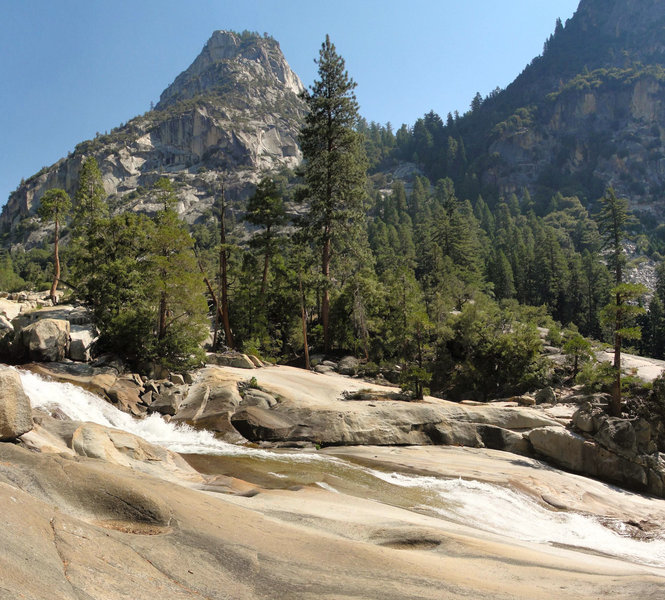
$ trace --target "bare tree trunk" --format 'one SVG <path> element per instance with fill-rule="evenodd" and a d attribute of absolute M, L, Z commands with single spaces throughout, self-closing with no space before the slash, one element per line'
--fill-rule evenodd
<path fill-rule="evenodd" d="M 225 217 L 225 204 L 224 187 L 222 183 L 221 190 L 220 227 L 220 258 L 219 263 L 221 287 L 221 314 L 225 337 L 226 344 L 230 349 L 234 349 L 234 341 L 230 325 L 228 302 L 228 258 L 226 244 Z"/>
<path fill-rule="evenodd" d="M 167 305 L 167 301 L 166 292 L 161 292 L 160 298 L 159 309 L 159 322 L 158 339 L 163 339 L 165 335 L 166 331 Z"/>
<path fill-rule="evenodd" d="M 322 274 L 324 278 L 324 286 L 321 304 L 321 313 L 324 341 L 324 351 L 326 352 L 330 351 L 329 317 L 330 302 L 329 297 L 330 269 L 330 238 L 327 234 L 323 247 L 322 256 Z"/>
<path fill-rule="evenodd" d="M 307 325 L 305 305 L 305 300 L 302 283 L 302 277 L 299 271 L 299 286 L 301 305 L 301 318 L 302 322 L 303 338 L 305 358 L 305 368 L 310 371 L 310 361 L 308 344 L 307 333 Z"/>
<path fill-rule="evenodd" d="M 623 325 L 622 321 L 621 310 L 622 299 L 620 293 L 616 293 L 616 302 L 617 310 L 614 337 L 614 361 L 613 365 L 615 372 L 615 379 L 613 385 L 609 410 L 610 415 L 616 417 L 620 417 L 622 412 L 621 376 L 621 351 L 622 341 L 620 331 Z"/>
<path fill-rule="evenodd" d="M 53 305 L 57 305 L 57 297 L 56 292 L 61 272 L 61 268 L 59 256 L 59 221 L 56 215 L 55 222 L 55 229 L 54 252 L 54 277 L 50 291 L 50 297 Z"/>

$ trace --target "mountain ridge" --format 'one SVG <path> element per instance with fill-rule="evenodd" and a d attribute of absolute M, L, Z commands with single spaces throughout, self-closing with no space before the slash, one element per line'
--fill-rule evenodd
<path fill-rule="evenodd" d="M 34 213 L 43 194 L 48 188 L 59 187 L 74 194 L 82 161 L 89 156 L 94 156 L 99 164 L 109 204 L 114 211 L 152 212 L 154 202 L 144 192 L 161 176 L 169 176 L 176 184 L 179 213 L 191 223 L 200 218 L 212 203 L 210 188 L 219 176 L 224 177 L 228 199 L 233 203 L 247 197 L 262 174 L 295 167 L 302 160 L 297 139 L 304 113 L 304 102 L 298 95 L 305 89 L 295 73 L 291 70 L 275 40 L 256 34 L 215 31 L 196 60 L 164 92 L 156 108 L 133 119 L 109 133 L 78 144 L 74 152 L 26 180 L 10 196 L 0 215 L 0 227 L 3 232 L 12 232 L 15 242 L 22 242 L 29 246 L 39 242 L 41 235 L 34 225 L 21 224 Z"/>

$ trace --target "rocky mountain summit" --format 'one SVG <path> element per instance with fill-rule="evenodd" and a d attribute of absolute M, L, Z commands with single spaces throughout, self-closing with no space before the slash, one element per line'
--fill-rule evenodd
<path fill-rule="evenodd" d="M 296 166 L 301 158 L 297 138 L 304 111 L 304 102 L 298 97 L 304 88 L 296 74 L 291 70 L 275 40 L 257 34 L 216 31 L 189 68 L 178 76 L 163 93 L 155 109 L 135 118 L 107 134 L 79 144 L 73 153 L 25 181 L 10 197 L 0 216 L 0 227 L 14 232 L 14 241 L 38 241 L 39 235 L 33 232 L 34 240 L 29 235 L 30 226 L 18 227 L 23 220 L 34 213 L 44 192 L 51 187 L 60 187 L 72 194 L 75 190 L 81 165 L 86 156 L 94 156 L 99 164 L 111 208 L 116 211 L 151 211 L 150 200 L 143 192 L 161 176 L 168 175 L 175 183 L 179 200 L 178 211 L 191 223 L 202 215 L 211 204 L 211 185 L 221 174 L 225 180 L 227 196 L 232 201 L 247 195 L 262 173 Z"/>

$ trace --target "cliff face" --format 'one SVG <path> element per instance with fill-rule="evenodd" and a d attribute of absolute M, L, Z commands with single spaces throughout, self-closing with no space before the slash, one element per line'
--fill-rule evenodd
<path fill-rule="evenodd" d="M 476 150 L 491 159 L 483 175 L 485 183 L 494 184 L 505 194 L 526 187 L 544 194 L 557 191 L 591 200 L 599 197 L 607 185 L 612 185 L 642 210 L 662 212 L 665 207 L 661 200 L 665 187 L 665 4 L 657 0 L 582 0 L 575 15 L 546 42 L 545 49 L 503 93 L 486 101 L 478 112 L 469 116 L 465 128 L 471 135 L 484 140 Z M 479 121 L 486 129 L 480 134 L 474 129 Z M 493 127 L 487 131 L 488 114 L 492 114 Z"/>
<path fill-rule="evenodd" d="M 150 186 L 161 176 L 167 175 L 175 181 L 180 201 L 179 210 L 185 219 L 193 223 L 210 205 L 210 183 L 219 176 L 223 176 L 230 200 L 245 197 L 263 173 L 296 166 L 301 158 L 297 137 L 304 114 L 304 102 L 297 96 L 304 88 L 285 60 L 275 40 L 255 35 L 216 31 L 199 56 L 163 93 L 155 109 L 104 135 L 78 145 L 72 154 L 27 180 L 10 197 L 0 216 L 0 227 L 15 232 L 14 241 L 37 241 L 38 233 L 29 234 L 18 225 L 26 217 L 34 213 L 44 192 L 51 187 L 60 187 L 73 194 L 76 188 L 80 167 L 85 157 L 94 156 L 99 163 L 111 207 L 115 210 L 149 210 L 141 190 Z"/>

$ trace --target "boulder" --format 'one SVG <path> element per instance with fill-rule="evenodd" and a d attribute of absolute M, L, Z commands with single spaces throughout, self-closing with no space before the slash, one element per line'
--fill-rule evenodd
<path fill-rule="evenodd" d="M 255 356 L 250 354 L 251 355 L 247 355 L 250 360 L 254 365 L 257 369 L 263 367 L 263 364 L 259 358 Z"/>
<path fill-rule="evenodd" d="M 599 428 L 595 438 L 601 445 L 611 451 L 635 454 L 637 450 L 637 442 L 635 430 L 629 420 L 613 417 L 607 417 Z"/>
<path fill-rule="evenodd" d="M 328 365 L 320 364 L 319 364 L 315 366 L 313 370 L 317 373 L 324 374 L 328 373 L 335 372 L 336 368 Z"/>
<path fill-rule="evenodd" d="M 550 426 L 531 430 L 527 435 L 535 451 L 558 465 L 576 472 L 584 472 L 584 445 L 588 443 L 584 438 L 562 427 Z"/>
<path fill-rule="evenodd" d="M 0 335 L 1 335 L 3 331 L 14 333 L 14 327 L 9 319 L 4 316 L 5 315 L 0 314 Z"/>
<path fill-rule="evenodd" d="M 158 395 L 153 395 L 153 400 L 150 406 L 150 412 L 159 412 L 160 414 L 174 416 L 179 409 L 183 401 L 184 395 L 184 389 L 177 387 L 168 388 L 162 387 Z"/>
<path fill-rule="evenodd" d="M 275 441 L 287 439 L 294 428 L 295 424 L 289 420 L 284 416 L 279 416 L 274 413 L 255 406 L 251 406 L 231 416 L 231 422 L 237 431 L 246 438 L 252 440 L 259 439 Z"/>
<path fill-rule="evenodd" d="M 555 404 L 557 400 L 554 390 L 550 387 L 546 387 L 536 392 L 535 398 L 536 404 L 542 404 L 546 403 L 551 404 Z"/>
<path fill-rule="evenodd" d="M 24 308 L 24 305 L 18 302 L 9 300 L 4 298 L 0 298 L 0 315 L 4 317 L 9 321 L 13 320 L 21 313 Z"/>
<path fill-rule="evenodd" d="M 340 360 L 337 366 L 338 373 L 345 375 L 352 376 L 356 375 L 360 367 L 360 361 L 356 358 L 352 356 L 346 356 Z"/>
<path fill-rule="evenodd" d="M 258 406 L 262 408 L 269 409 L 273 407 L 277 404 L 277 400 L 271 395 L 258 389 L 249 388 L 244 391 L 244 395 L 240 406 L 244 407 L 249 406 Z"/>
<path fill-rule="evenodd" d="M 41 362 L 56 362 L 61 361 L 68 355 L 70 344 L 70 325 L 69 321 L 48 318 L 40 320 L 17 331 L 14 340 L 14 348 L 18 355 L 26 356 L 31 360 Z"/>
<path fill-rule="evenodd" d="M 178 409 L 176 417 L 179 420 L 191 423 L 205 410 L 210 393 L 210 387 L 205 384 L 197 384 L 192 386 L 188 389 L 187 394 Z"/>
<path fill-rule="evenodd" d="M 523 395 L 521 396 L 516 396 L 509 399 L 511 401 L 515 402 L 521 406 L 533 406 L 536 404 L 536 400 L 530 396 Z"/>
<path fill-rule="evenodd" d="M 33 428 L 31 407 L 29 399 L 23 389 L 18 371 L 3 367 L 0 371 L 0 441 L 14 440 Z"/>
<path fill-rule="evenodd" d="M 184 377 L 180 374 L 175 373 L 171 373 L 170 376 L 170 380 L 173 384 L 178 385 L 184 385 L 185 383 Z"/>
<path fill-rule="evenodd" d="M 561 353 L 561 349 L 557 347 L 546 345 L 542 347 L 542 353 L 548 355 L 556 355 Z"/>
<path fill-rule="evenodd" d="M 477 430 L 483 445 L 488 448 L 528 456 L 532 454 L 530 444 L 523 434 L 511 431 L 503 428 L 490 425 L 478 425 Z"/>
<path fill-rule="evenodd" d="M 97 336 L 96 329 L 91 325 L 71 325 L 69 359 L 80 362 L 89 362 L 91 359 L 91 347 Z"/>
<path fill-rule="evenodd" d="M 205 428 L 222 433 L 227 432 L 230 417 L 237 409 L 242 401 L 237 385 L 233 382 L 228 382 L 211 386 L 207 399 L 204 406 L 200 409 L 192 423 L 197 427 Z"/>
<path fill-rule="evenodd" d="M 478 431 L 478 427 L 472 423 L 468 423 L 452 421 L 443 421 L 425 429 L 434 444 L 474 447 L 482 447 L 483 444 Z"/>
<path fill-rule="evenodd" d="M 572 424 L 581 432 L 593 434 L 596 429 L 594 416 L 592 410 L 591 405 L 587 403 L 577 410 L 572 417 Z"/>
<path fill-rule="evenodd" d="M 219 366 L 223 366 L 247 369 L 252 369 L 256 368 L 253 362 L 247 355 L 236 352 L 227 352 L 222 354 L 216 354 L 212 353 L 208 355 L 207 361 L 212 364 L 215 364 Z"/>
<path fill-rule="evenodd" d="M 575 472 L 595 477 L 627 487 L 645 492 L 650 484 L 647 462 L 636 455 L 630 456 L 623 456 L 614 452 L 563 428 L 546 427 L 533 430 L 528 434 L 528 438 L 536 452 L 548 459 L 552 463 Z M 656 487 L 657 483 L 651 483 Z"/>
<path fill-rule="evenodd" d="M 132 414 L 138 416 L 144 412 L 137 406 L 144 403 L 140 395 L 143 389 L 137 385 L 132 376 L 122 376 L 116 380 L 106 393 L 110 400 L 121 410 Z"/>

